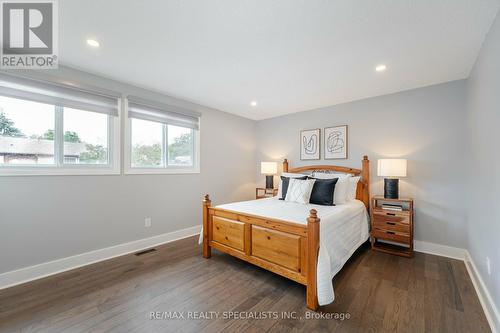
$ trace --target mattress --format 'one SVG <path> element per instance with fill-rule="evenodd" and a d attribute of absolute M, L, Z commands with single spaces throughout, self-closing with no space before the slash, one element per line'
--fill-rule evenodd
<path fill-rule="evenodd" d="M 310 209 L 317 209 L 317 216 L 321 219 L 320 226 L 320 247 L 318 256 L 317 277 L 317 289 L 318 301 L 321 306 L 333 302 L 335 297 L 332 282 L 333 277 L 337 274 L 346 262 L 361 244 L 369 238 L 369 223 L 367 211 L 362 201 L 356 200 L 334 206 L 325 206 L 310 204 L 301 204 L 279 200 L 274 197 L 264 199 L 230 203 L 217 206 L 217 208 L 283 220 L 300 224 L 306 225 Z"/>

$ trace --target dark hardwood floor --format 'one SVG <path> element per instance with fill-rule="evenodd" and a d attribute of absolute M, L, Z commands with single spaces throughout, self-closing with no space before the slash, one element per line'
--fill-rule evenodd
<path fill-rule="evenodd" d="M 256 318 L 256 316 L 281 317 L 282 313 L 303 318 L 313 313 L 305 309 L 305 287 L 214 250 L 212 259 L 202 259 L 196 236 L 155 248 L 157 251 L 138 256 L 128 255 L 0 291 L 0 332 L 205 332 L 236 331 L 259 332 L 263 331 L 350 332 L 490 332 L 489 327 L 463 262 L 441 257 L 417 253 L 412 260 L 369 250 L 367 246 L 360 248 L 334 280 L 336 299 L 334 303 L 321 308 L 320 313 L 334 317 L 308 319 L 286 318 L 280 320 Z M 150 319 L 152 311 L 159 318 L 163 315 L 177 316 L 184 315 L 185 319 Z M 214 319 L 188 319 L 189 312 Z M 230 315 L 239 315 L 246 318 L 226 318 Z"/>

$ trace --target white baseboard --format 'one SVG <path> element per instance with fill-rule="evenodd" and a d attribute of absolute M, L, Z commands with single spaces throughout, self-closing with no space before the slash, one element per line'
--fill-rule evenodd
<path fill-rule="evenodd" d="M 151 237 L 88 252 L 69 257 L 63 258 L 48 262 L 0 274 L 0 289 L 6 288 L 31 281 L 73 269 L 112 258 L 153 247 L 159 245 L 195 235 L 200 233 L 201 225 L 188 228 Z"/>
<path fill-rule="evenodd" d="M 461 248 L 458 248 L 424 241 L 414 240 L 414 250 L 418 252 L 426 253 L 456 259 L 461 260 L 465 260 L 465 256 L 466 250 Z"/>
<path fill-rule="evenodd" d="M 471 257 L 469 252 L 466 250 L 465 264 L 468 272 L 479 298 L 480 302 L 482 306 L 491 329 L 493 333 L 498 333 L 500 329 L 500 315 L 499 311 L 494 302 L 474 262 Z"/>

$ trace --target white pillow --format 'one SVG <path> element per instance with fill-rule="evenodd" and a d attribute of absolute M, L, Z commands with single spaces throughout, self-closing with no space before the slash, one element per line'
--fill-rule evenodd
<path fill-rule="evenodd" d="M 356 199 L 356 195 L 357 185 L 360 179 L 360 177 L 358 176 L 356 177 L 350 177 L 348 178 L 349 182 L 347 196 L 347 201 L 351 201 Z"/>
<path fill-rule="evenodd" d="M 296 173 L 292 173 L 284 172 L 280 175 L 282 176 L 292 178 L 296 178 L 305 176 L 308 174 Z"/>
<path fill-rule="evenodd" d="M 304 174 L 296 173 L 290 173 L 284 172 L 280 175 L 282 176 L 290 178 L 297 178 L 305 176 Z M 279 181 L 277 198 L 282 198 L 282 181 L 280 177 Z"/>
<path fill-rule="evenodd" d="M 348 190 L 349 186 L 349 180 L 352 176 L 351 174 L 335 173 L 326 173 L 318 172 L 313 174 L 314 177 L 320 179 L 328 179 L 339 178 L 335 186 L 334 195 L 333 201 L 335 205 L 347 203 Z"/>
<path fill-rule="evenodd" d="M 343 204 L 347 202 L 348 187 L 349 185 L 349 180 L 350 176 L 346 177 L 343 177 L 339 178 L 335 186 L 334 195 L 334 205 Z"/>
<path fill-rule="evenodd" d="M 310 179 L 302 180 L 291 178 L 289 182 L 289 185 L 285 199 L 285 201 L 301 203 L 302 204 L 308 204 L 310 199 L 311 193 L 314 185 L 315 179 Z"/>
<path fill-rule="evenodd" d="M 312 177 L 319 179 L 325 179 L 344 178 L 351 177 L 351 175 L 350 174 L 340 173 L 334 173 L 318 172 L 314 172 L 312 175 Z"/>

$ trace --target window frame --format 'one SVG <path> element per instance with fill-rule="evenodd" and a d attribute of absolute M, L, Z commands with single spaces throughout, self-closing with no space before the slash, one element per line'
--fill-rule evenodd
<path fill-rule="evenodd" d="M 158 167 L 153 166 L 151 167 L 133 167 L 131 158 L 132 154 L 132 128 L 131 124 L 132 120 L 128 115 L 128 104 L 126 100 L 124 102 L 124 115 L 123 117 L 125 122 L 124 137 L 124 174 L 131 175 L 163 174 L 200 174 L 200 141 L 201 119 L 199 129 L 193 129 L 193 164 L 189 166 L 168 166 L 168 125 L 165 124 L 166 128 L 163 132 L 163 145 L 162 149 L 165 149 L 165 153 L 162 157 L 164 164 L 166 165 Z"/>
<path fill-rule="evenodd" d="M 120 166 L 121 156 L 121 140 L 120 131 L 122 102 L 122 98 L 118 98 L 118 116 L 108 115 L 108 164 L 70 164 L 64 163 L 64 113 L 61 106 L 54 105 L 54 165 L 0 165 L 0 176 L 26 176 L 77 175 L 117 175 L 121 174 Z M 83 110 L 81 112 L 93 112 Z M 24 100 L 21 97 L 16 99 Z"/>

